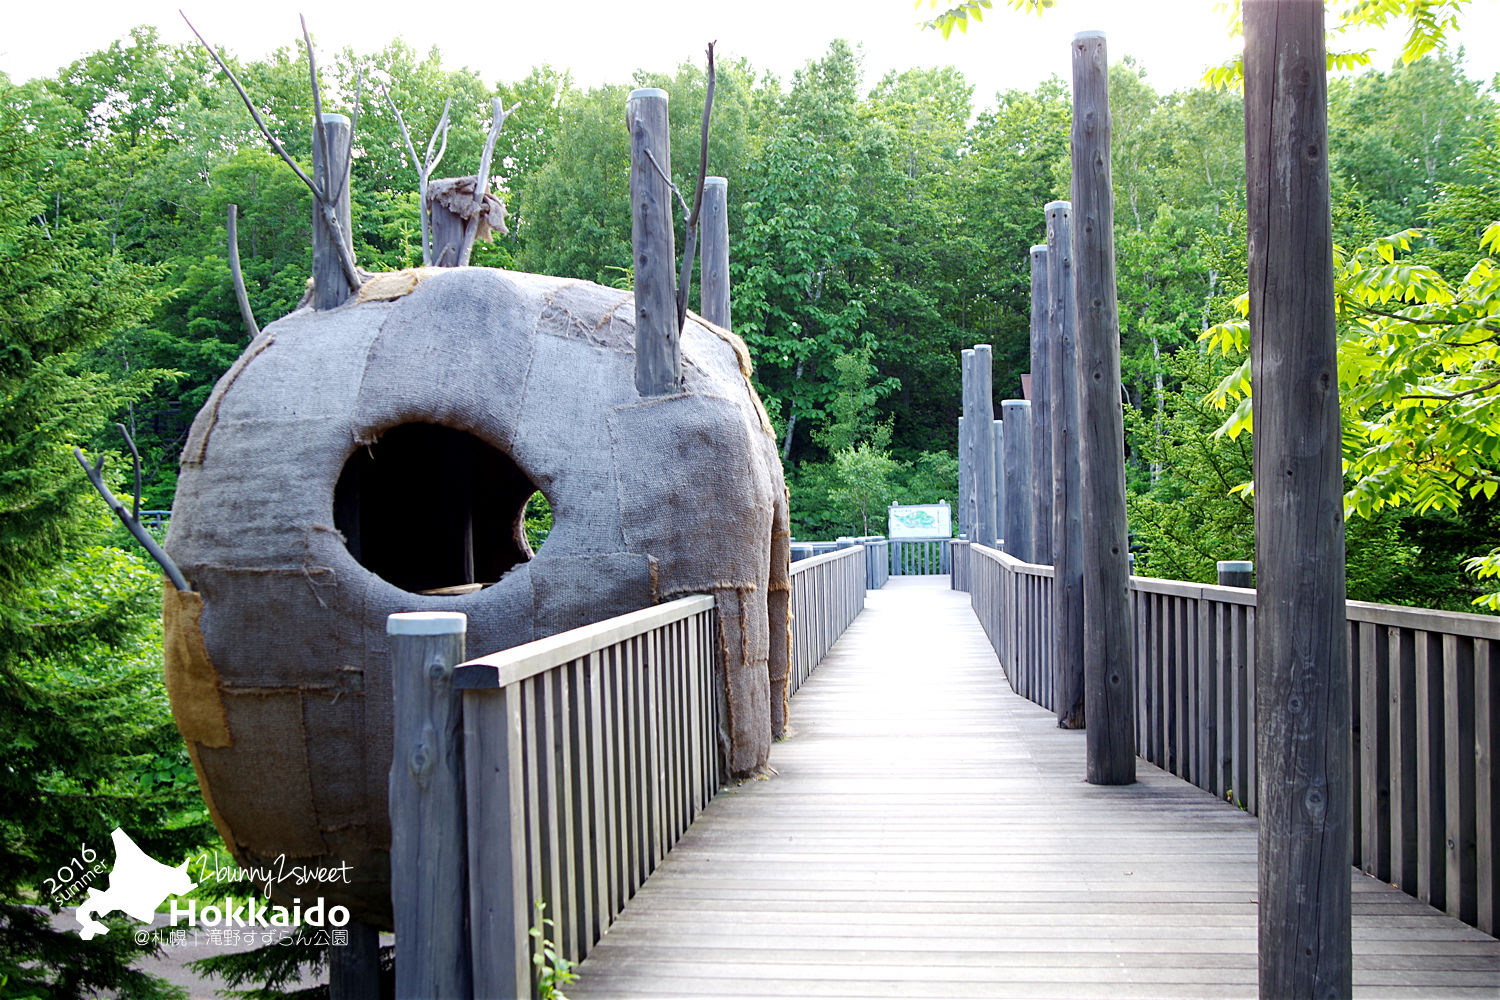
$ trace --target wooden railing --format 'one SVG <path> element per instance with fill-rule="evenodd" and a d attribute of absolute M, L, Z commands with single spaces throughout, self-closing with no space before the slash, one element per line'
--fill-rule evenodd
<path fill-rule="evenodd" d="M 397 723 L 391 793 L 393 902 L 399 946 L 398 997 L 469 995 L 462 977 L 471 976 L 473 996 L 531 996 L 534 942 L 527 931 L 541 922 L 535 903 L 543 903 L 559 953 L 574 963 L 581 960 L 719 787 L 714 669 L 713 597 L 695 595 L 456 665 L 425 636 L 391 635 Z"/>
<path fill-rule="evenodd" d="M 395 726 L 390 792 L 392 889 L 398 947 L 397 998 L 532 996 L 534 959 L 542 944 L 528 932 L 550 919 L 549 938 L 564 959 L 580 962 L 720 787 L 717 733 L 719 706 L 713 597 L 691 596 L 476 659 L 463 660 L 465 615 L 447 612 L 390 616 Z M 857 545 L 792 565 L 792 688 L 794 692 L 865 604 L 867 549 Z"/>
<path fill-rule="evenodd" d="M 891 538 L 890 543 L 890 575 L 896 576 L 911 575 L 944 575 L 950 573 L 950 549 L 951 539 L 903 539 Z"/>
<path fill-rule="evenodd" d="M 1500 813 L 1500 618 L 1349 601 L 1347 607 L 1353 711 L 1355 866 L 1490 934 L 1496 935 L 1500 888 L 1495 832 Z M 1132 577 L 1137 749 L 1147 760 L 1254 813 L 1257 808 L 1255 761 L 1255 590 Z M 1051 709 L 1050 567 L 1027 564 L 990 548 L 970 546 L 972 603 L 1016 692 Z"/>
<path fill-rule="evenodd" d="M 788 695 L 795 693 L 843 632 L 864 607 L 866 591 L 866 549 L 862 544 L 791 563 L 792 652 L 789 673 Z"/>

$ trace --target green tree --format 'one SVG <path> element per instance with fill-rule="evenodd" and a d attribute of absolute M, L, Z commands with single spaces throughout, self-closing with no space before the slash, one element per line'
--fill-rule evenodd
<path fill-rule="evenodd" d="M 1500 489 L 1500 267 L 1493 256 L 1479 259 L 1460 283 L 1451 283 L 1430 266 L 1416 264 L 1403 256 L 1421 233 L 1409 229 L 1349 253 L 1337 252 L 1335 289 L 1339 328 L 1339 386 L 1349 514 L 1369 518 L 1388 508 L 1408 507 L 1417 513 L 1458 512 L 1471 500 L 1493 501 Z M 1221 429 L 1231 439 L 1251 429 L 1248 323 L 1233 319 L 1209 330 L 1204 337 L 1215 350 L 1244 361 L 1221 381 L 1209 398 L 1221 409 L 1234 408 Z M 1500 577 L 1500 549 L 1475 559 L 1472 566 L 1483 578 Z M 1488 226 L 1480 246 L 1500 255 L 1500 221 Z M 1500 611 L 1500 593 L 1489 593 L 1475 602 Z"/>
<path fill-rule="evenodd" d="M 135 556 L 102 545 L 108 520 L 70 452 L 73 445 L 87 446 L 122 406 L 149 390 L 160 373 L 140 372 L 126 382 L 82 369 L 80 355 L 114 331 L 140 323 L 156 305 L 156 273 L 96 248 L 102 224 L 46 219 L 43 192 L 59 138 L 49 105 L 0 78 L 0 748 L 8 765 L 0 771 L 0 975 L 10 995 L 160 997 L 177 993 L 164 982 L 129 968 L 143 950 L 122 930 L 87 943 L 50 922 L 60 905 L 58 868 L 85 846 L 107 850 L 110 830 L 126 826 L 146 851 L 170 857 L 204 842 L 208 828 L 180 739 L 166 711 L 151 628 L 156 578 Z"/>

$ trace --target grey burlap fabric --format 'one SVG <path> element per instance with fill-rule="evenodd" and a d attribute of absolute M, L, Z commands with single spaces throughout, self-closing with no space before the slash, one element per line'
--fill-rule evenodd
<path fill-rule="evenodd" d="M 391 694 L 385 620 L 392 611 L 455 610 L 468 614 L 470 655 L 491 652 L 693 592 L 717 596 L 724 692 L 720 742 L 732 775 L 748 775 L 765 764 L 771 740 L 784 726 L 788 650 L 786 493 L 772 430 L 748 379 L 749 359 L 737 338 L 692 316 L 682 336 L 683 391 L 645 400 L 634 389 L 634 309 L 631 294 L 587 283 L 476 267 L 377 275 L 357 302 L 322 312 L 303 309 L 267 327 L 218 385 L 194 423 L 186 448 L 167 546 L 202 602 L 169 601 L 168 671 L 174 704 L 219 830 L 246 863 L 288 856 L 354 864 L 354 886 L 324 895 L 377 924 L 389 923 L 387 785 L 391 754 Z M 409 424 L 437 425 L 467 432 L 509 456 L 524 475 L 550 498 L 555 525 L 541 552 L 477 593 L 438 598 L 404 591 L 357 562 L 336 525 L 334 498 L 346 460 L 393 428 Z M 516 520 L 515 497 L 496 494 L 496 517 Z M 420 484 L 438 499 L 446 483 Z"/>

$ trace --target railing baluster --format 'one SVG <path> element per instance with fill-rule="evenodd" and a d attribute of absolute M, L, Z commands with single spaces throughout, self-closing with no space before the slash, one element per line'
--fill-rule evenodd
<path fill-rule="evenodd" d="M 1450 915 L 1472 925 L 1477 921 L 1477 898 L 1475 786 L 1474 640 L 1449 634 L 1443 636 L 1444 752 L 1446 824 L 1446 908 Z"/>
<path fill-rule="evenodd" d="M 1496 935 L 1500 922 L 1500 868 L 1496 854 L 1496 821 L 1500 816 L 1500 769 L 1495 756 L 1500 747 L 1500 665 L 1493 640 L 1476 640 L 1474 657 L 1476 732 L 1476 842 L 1479 846 L 1476 868 L 1477 926 L 1487 934 Z"/>
<path fill-rule="evenodd" d="M 1443 740 L 1442 654 L 1441 637 L 1422 630 L 1416 637 L 1416 742 L 1418 797 L 1417 821 L 1418 861 L 1417 867 L 1418 897 L 1438 909 L 1446 908 L 1444 824 L 1446 819 Z"/>

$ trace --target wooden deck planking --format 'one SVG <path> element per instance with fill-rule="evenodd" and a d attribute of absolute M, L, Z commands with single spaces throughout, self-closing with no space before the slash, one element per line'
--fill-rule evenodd
<path fill-rule="evenodd" d="M 1141 760 L 1137 785 L 1104 789 L 1083 782 L 1083 733 L 1058 730 L 1051 713 L 1011 693 L 964 594 L 946 590 L 946 578 L 896 577 L 879 592 L 793 700 L 790 736 L 772 750 L 777 776 L 726 790 L 711 803 L 579 969 L 582 979 L 566 990 L 574 1000 L 622 996 L 843 997 L 1248 997 L 1256 995 L 1255 819 Z M 1353 869 L 1355 986 L 1360 997 L 1494 997 L 1500 989 L 1500 942 Z"/>

